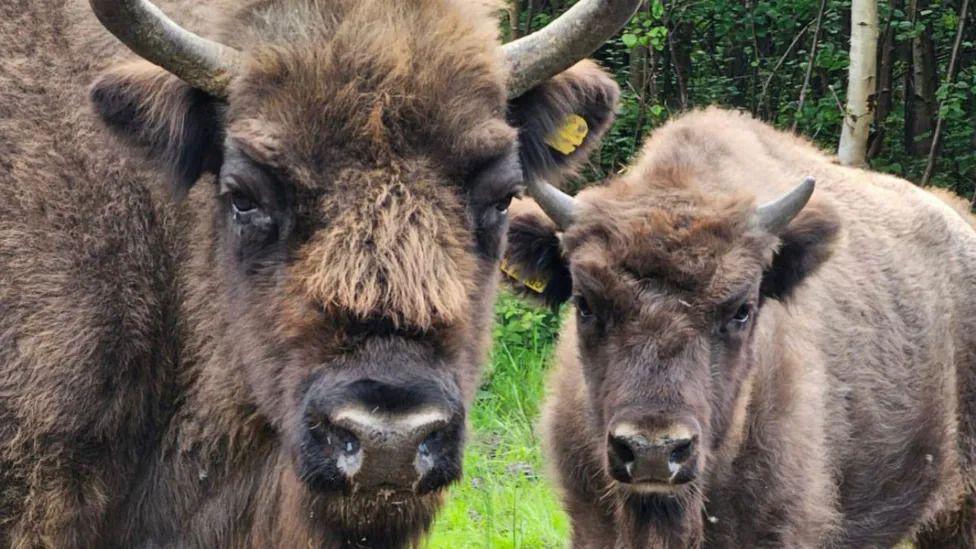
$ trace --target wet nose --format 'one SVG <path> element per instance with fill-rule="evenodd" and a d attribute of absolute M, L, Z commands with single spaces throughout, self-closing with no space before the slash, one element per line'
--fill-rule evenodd
<path fill-rule="evenodd" d="M 351 401 L 325 410 L 310 410 L 306 412 L 307 434 L 303 452 L 307 480 L 325 490 L 407 491 L 426 494 L 460 478 L 460 458 L 463 433 L 463 417 L 446 403 L 427 402 L 410 407 L 385 406 L 372 402 Z"/>
<path fill-rule="evenodd" d="M 694 419 L 664 423 L 664 428 L 642 427 L 642 425 L 662 425 L 661 421 L 621 422 L 611 425 L 607 440 L 608 468 L 612 477 L 619 482 L 632 484 L 649 483 L 679 485 L 689 482 L 697 476 L 700 432 L 699 424 Z"/>

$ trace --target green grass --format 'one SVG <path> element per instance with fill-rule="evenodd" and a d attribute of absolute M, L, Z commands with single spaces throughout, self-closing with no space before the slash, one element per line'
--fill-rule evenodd
<path fill-rule="evenodd" d="M 549 312 L 528 307 L 514 297 L 503 295 L 496 306 L 496 323 L 490 364 L 471 413 L 472 432 L 465 454 L 464 479 L 453 488 L 426 544 L 429 549 L 482 548 L 559 548 L 567 546 L 568 522 L 548 481 L 541 454 L 537 427 L 539 406 L 543 391 L 543 383 L 559 319 Z"/>

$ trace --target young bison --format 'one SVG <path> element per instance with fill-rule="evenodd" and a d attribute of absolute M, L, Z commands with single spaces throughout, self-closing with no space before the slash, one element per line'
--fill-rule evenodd
<path fill-rule="evenodd" d="M 509 201 L 527 177 L 554 176 L 587 154 L 609 122 L 617 95 L 615 82 L 589 62 L 572 66 L 622 25 L 640 2 L 584 0 L 540 33 L 501 47 L 497 39 L 496 13 L 477 2 L 457 0 L 267 0 L 240 2 L 167 1 L 164 9 L 224 43 L 211 42 L 179 27 L 145 0 L 92 0 L 98 20 L 81 0 L 3 0 L 0 11 L 0 547 L 397 547 L 416 541 L 430 525 L 445 487 L 459 478 L 466 409 L 472 400 L 484 354 Z M 552 156 L 541 142 L 568 113 L 582 115 L 592 132 L 570 158 Z M 120 48 L 99 21 L 149 61 L 121 61 Z M 125 151 L 107 142 L 102 124 L 122 139 Z"/>
<path fill-rule="evenodd" d="M 522 278 L 548 282 L 541 296 L 553 305 L 573 298 L 575 314 L 564 326 L 542 425 L 573 528 L 574 546 L 598 548 L 691 547 L 890 547 L 912 536 L 919 547 L 976 547 L 976 266 L 976 235 L 969 219 L 925 191 L 896 178 L 840 166 L 802 140 L 735 113 L 712 109 L 687 115 L 654 133 L 634 167 L 608 185 L 586 189 L 573 200 L 542 184 L 530 188 L 549 217 L 523 203 L 513 208 L 508 259 Z"/>

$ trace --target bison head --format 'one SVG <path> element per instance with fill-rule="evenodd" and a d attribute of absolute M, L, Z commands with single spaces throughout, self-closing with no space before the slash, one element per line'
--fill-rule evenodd
<path fill-rule="evenodd" d="M 147 1 L 91 1 L 102 24 L 145 59 L 108 69 L 91 87 L 95 111 L 113 131 L 166 169 L 182 193 L 203 178 L 187 202 L 199 220 L 193 276 L 203 279 L 193 295 L 213 329 L 201 346 L 209 367 L 244 387 L 241 398 L 269 426 L 292 461 L 297 482 L 318 501 L 340 502 L 325 515 L 352 536 L 381 539 L 402 535 L 403 522 L 429 521 L 429 514 L 410 510 L 409 502 L 432 501 L 440 489 L 459 478 L 465 411 L 472 398 L 486 345 L 497 267 L 504 241 L 509 201 L 522 190 L 524 177 L 558 176 L 587 155 L 611 121 L 619 89 L 613 80 L 591 62 L 577 62 L 624 23 L 639 2 L 582 2 L 546 29 L 503 47 L 498 44 L 495 15 L 475 1 L 415 0 L 395 3 L 365 0 L 258 2 L 227 15 L 217 44 L 180 28 Z M 570 155 L 553 154 L 542 142 L 570 114 L 585 121 L 589 132 Z"/>
<path fill-rule="evenodd" d="M 753 353 L 759 316 L 768 300 L 787 300 L 803 279 L 827 258 L 837 228 L 836 215 L 823 203 L 805 207 L 815 188 L 812 178 L 766 204 L 756 205 L 751 195 L 733 192 L 710 196 L 701 189 L 722 188 L 722 174 L 702 176 L 662 167 L 639 165 L 622 178 L 571 197 L 550 186 L 538 183 L 529 187 L 538 205 L 522 200 L 514 205 L 507 259 L 520 279 L 531 281 L 551 305 L 571 300 L 576 311 L 563 332 L 565 356 L 578 361 L 587 407 L 579 418 L 551 417 L 552 429 L 560 429 L 560 423 L 586 424 L 598 453 L 591 460 L 603 465 L 607 481 L 622 501 L 637 507 L 636 517 L 646 517 L 645 509 L 697 508 L 707 480 L 709 459 L 739 435 L 749 376 L 757 360 Z"/>

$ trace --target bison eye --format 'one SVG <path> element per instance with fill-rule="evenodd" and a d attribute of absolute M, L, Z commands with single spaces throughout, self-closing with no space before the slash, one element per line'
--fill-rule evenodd
<path fill-rule="evenodd" d="M 748 303 L 743 303 L 736 311 L 729 321 L 727 327 L 728 330 L 732 331 L 739 330 L 746 326 L 752 317 L 752 305 Z"/>
<path fill-rule="evenodd" d="M 578 315 L 583 319 L 588 319 L 593 317 L 593 312 L 586 298 L 581 295 L 576 295 L 573 299 Z"/>
<path fill-rule="evenodd" d="M 506 213 L 510 206 L 512 201 L 515 197 L 517 193 L 511 193 L 502 200 L 499 201 L 494 204 L 495 209 L 500 213 Z"/>
<path fill-rule="evenodd" d="M 256 202 L 244 195 L 239 193 L 234 193 L 231 197 L 231 203 L 235 216 L 248 213 L 258 208 Z"/>

